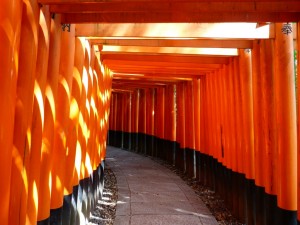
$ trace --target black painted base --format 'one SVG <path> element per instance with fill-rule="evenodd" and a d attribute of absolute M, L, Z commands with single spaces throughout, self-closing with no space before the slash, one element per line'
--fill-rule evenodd
<path fill-rule="evenodd" d="M 255 186 L 255 199 L 256 207 L 255 205 L 256 213 L 256 225 L 265 225 L 265 213 L 264 207 L 265 209 L 264 202 L 264 195 L 265 191 L 263 187 Z"/>
<path fill-rule="evenodd" d="M 265 223 L 266 225 L 269 224 L 276 224 L 277 220 L 277 197 L 274 195 L 272 195 L 265 193 L 264 197 L 265 215 L 266 222 Z"/>
<path fill-rule="evenodd" d="M 78 192 L 79 188 L 78 185 L 74 186 L 73 188 L 71 207 L 70 224 L 70 225 L 77 224 L 76 221 L 78 220 L 79 222 L 79 216 L 77 212 L 77 206 Z"/>
<path fill-rule="evenodd" d="M 72 200 L 72 194 L 65 196 L 64 197 L 63 205 L 62 220 L 62 224 L 65 225 L 70 225 L 71 217 Z"/>
<path fill-rule="evenodd" d="M 49 225 L 50 224 L 50 220 L 48 217 L 47 219 L 40 221 L 37 222 L 37 225 Z"/>
<path fill-rule="evenodd" d="M 61 207 L 57 209 L 51 209 L 50 212 L 50 225 L 62 225 L 62 217 L 63 207 Z"/>
<path fill-rule="evenodd" d="M 254 180 L 247 179 L 245 180 L 246 194 L 246 215 L 245 220 L 246 218 L 246 224 L 253 225 L 255 225 L 256 209 L 255 198 L 255 184 Z"/>
<path fill-rule="evenodd" d="M 282 209 L 278 207 L 277 213 L 276 213 L 278 216 L 277 224 L 275 225 L 282 225 L 280 224 L 289 225 L 296 225 L 297 223 L 297 211 L 293 211 Z"/>

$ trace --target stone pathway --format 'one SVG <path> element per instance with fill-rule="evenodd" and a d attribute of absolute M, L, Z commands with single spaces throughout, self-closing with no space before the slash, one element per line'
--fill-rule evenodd
<path fill-rule="evenodd" d="M 147 157 L 123 150 L 114 147 L 108 146 L 107 151 L 106 163 L 108 163 L 116 176 L 118 189 L 118 199 L 116 213 L 115 225 L 156 225 L 160 224 L 169 225 L 218 225 L 218 223 L 204 204 L 189 186 L 179 177 L 167 168 L 161 165 Z"/>

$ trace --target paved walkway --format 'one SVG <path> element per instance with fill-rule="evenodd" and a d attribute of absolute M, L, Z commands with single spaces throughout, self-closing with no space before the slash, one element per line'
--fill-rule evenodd
<path fill-rule="evenodd" d="M 147 157 L 113 147 L 108 147 L 106 161 L 114 172 L 117 179 L 118 191 L 118 201 L 117 205 L 115 225 L 159 225 L 157 224 L 172 225 L 218 225 L 218 223 L 204 204 L 189 186 L 178 176 L 170 170 Z"/>

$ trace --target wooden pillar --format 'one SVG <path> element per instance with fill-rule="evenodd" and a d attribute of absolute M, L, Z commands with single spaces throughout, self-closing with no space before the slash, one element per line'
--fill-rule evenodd
<path fill-rule="evenodd" d="M 120 129 L 118 131 L 120 134 L 120 147 L 123 148 L 124 148 L 124 131 L 125 133 L 127 119 L 126 118 L 126 94 L 124 93 L 120 93 L 120 107 L 121 109 L 119 113 L 120 119 Z"/>
<path fill-rule="evenodd" d="M 222 162 L 222 156 L 221 137 L 221 128 L 222 126 L 221 115 L 223 112 L 223 108 L 221 108 L 221 104 L 220 87 L 219 83 L 220 79 L 220 69 L 215 72 L 214 82 L 215 90 L 215 101 L 216 119 L 216 152 L 217 156 L 216 160 L 217 165 Z M 218 179 L 217 176 L 216 179 Z"/>
<path fill-rule="evenodd" d="M 138 139 L 139 125 L 139 109 L 140 95 L 140 91 L 139 89 L 135 91 L 134 105 L 133 103 L 134 107 L 135 105 L 133 112 L 134 129 L 135 133 L 134 144 L 135 142 L 134 147 L 135 145 L 134 151 L 138 151 L 138 145 L 139 137 Z"/>
<path fill-rule="evenodd" d="M 129 135 L 128 140 L 128 149 L 131 150 L 132 136 L 133 129 L 132 128 L 132 95 L 133 95 L 131 91 L 129 94 L 128 92 L 128 105 L 129 103 L 128 108 L 128 131 Z"/>
<path fill-rule="evenodd" d="M 146 141 L 145 145 L 146 147 L 146 151 L 147 155 L 153 155 L 154 141 L 154 114 L 155 116 L 154 102 L 155 90 L 154 88 L 150 88 L 146 90 L 146 135 L 145 139 Z"/>
<path fill-rule="evenodd" d="M 145 153 L 145 144 L 146 126 L 146 93 L 145 89 L 140 89 L 139 110 L 138 115 L 139 115 L 138 134 L 138 139 L 139 137 L 138 144 L 138 151 L 141 153 Z"/>
<path fill-rule="evenodd" d="M 263 175 L 264 167 L 264 149 L 265 149 L 262 129 L 265 125 L 263 116 L 264 112 L 264 104 L 262 96 L 263 92 L 261 68 L 260 63 L 261 65 L 260 39 L 256 41 L 254 41 L 254 45 L 252 53 L 252 57 L 253 63 L 252 61 L 253 81 L 253 90 L 254 128 L 254 140 L 255 162 L 255 205 L 256 203 L 255 218 L 256 224 L 260 225 L 264 224 L 265 217 L 264 212 L 264 203 L 263 199 L 264 191 L 264 179 Z"/>
<path fill-rule="evenodd" d="M 185 145 L 185 123 L 184 116 L 185 118 L 184 111 L 184 101 L 183 86 L 183 82 L 177 84 L 176 92 L 177 100 L 177 121 L 176 140 L 179 145 L 176 154 L 176 159 L 177 165 L 181 170 L 185 171 L 185 169 L 184 154 L 183 149 Z"/>
<path fill-rule="evenodd" d="M 206 143 L 207 139 L 206 138 L 206 132 L 203 131 L 206 131 L 206 122 L 205 114 L 206 116 L 205 94 L 204 89 L 205 91 L 205 79 L 204 77 L 200 79 L 200 115 L 200 130 L 204 132 L 201 132 L 200 135 L 200 152 L 203 154 L 206 148 Z M 201 180 L 201 177 L 200 178 Z"/>
<path fill-rule="evenodd" d="M 233 210 L 234 215 L 238 216 L 238 201 L 237 194 L 238 190 L 237 189 L 236 174 L 238 167 L 238 159 L 237 154 L 238 156 L 237 149 L 238 143 L 237 126 L 237 120 L 238 116 L 236 106 L 237 108 L 237 99 L 236 92 L 238 89 L 236 81 L 235 83 L 237 73 L 237 69 L 236 64 L 237 63 L 236 58 L 232 58 L 228 66 L 228 83 L 230 95 L 229 98 L 229 109 L 230 127 L 230 145 L 229 154 L 231 165 L 228 175 L 228 183 L 232 185 L 228 187 L 229 194 L 228 198 L 229 207 Z"/>
<path fill-rule="evenodd" d="M 68 128 L 68 134 L 66 142 L 66 145 L 70 153 L 66 155 L 65 174 L 65 189 L 66 193 L 72 193 L 73 202 L 75 202 L 75 205 L 71 207 L 70 224 L 76 224 L 77 207 L 78 199 L 78 188 L 80 177 L 81 155 L 81 129 L 79 121 L 80 116 L 83 117 L 80 111 L 83 85 L 82 82 L 82 78 L 84 55 L 84 48 L 83 44 L 82 39 L 76 37 L 75 42 L 74 69 L 73 70 L 72 93 L 72 96 L 70 104 L 70 110 Z M 64 217 L 66 212 L 69 209 L 63 209 Z"/>
<path fill-rule="evenodd" d="M 136 111 L 137 103 L 136 105 L 137 93 L 138 92 L 134 91 L 131 94 L 131 134 L 131 150 L 134 151 L 135 151 L 136 144 L 135 146 L 136 140 L 136 132 L 137 134 L 136 126 L 136 122 L 137 118 Z"/>
<path fill-rule="evenodd" d="M 277 22 L 275 25 L 275 77 L 274 81 L 275 85 L 276 120 L 278 147 L 278 196 L 278 206 L 280 209 L 281 216 L 279 219 L 281 223 L 289 225 L 296 224 L 297 196 L 297 139 L 296 116 L 295 86 L 294 65 L 293 34 L 285 34 L 282 32 L 283 24 Z"/>
<path fill-rule="evenodd" d="M 300 88 L 299 90 L 300 85 L 300 81 L 299 77 L 300 73 L 300 21 L 298 21 L 297 26 L 297 32 L 298 30 L 297 37 L 297 79 L 297 105 L 298 127 L 298 134 L 297 141 L 298 153 L 297 162 L 298 170 L 297 168 L 298 182 L 298 186 L 297 197 L 298 195 L 297 203 L 298 209 L 297 213 L 298 225 L 300 224 L 300 106 L 299 102 L 300 96 Z"/>
<path fill-rule="evenodd" d="M 18 0 L 5 0 L 0 2 L 0 49 L 1 53 L 0 60 L 0 108 L 2 109 L 0 113 L 0 130 L 1 134 L 0 141 L 1 154 L 0 165 L 0 172 L 1 180 L 4 181 L 0 186 L 0 192 L 1 194 L 0 199 L 1 205 L 0 220 L 3 225 L 8 225 L 9 213 L 10 186 L 13 142 L 13 134 L 14 120 L 15 106 L 16 90 L 18 67 L 18 58 L 21 28 L 22 8 L 22 1 Z"/>
<path fill-rule="evenodd" d="M 79 183 L 80 179 L 81 155 L 81 147 L 82 139 L 81 141 L 82 133 L 82 114 L 81 110 L 82 104 L 83 88 L 82 79 L 84 59 L 84 53 L 85 55 L 84 47 L 84 43 L 82 38 L 76 38 L 75 41 L 75 48 L 74 67 L 74 71 L 72 87 L 72 95 L 74 98 L 78 107 L 78 117 L 77 126 L 76 131 L 77 129 L 77 134 L 75 152 L 75 162 L 72 179 L 73 180 L 72 185 L 76 187 Z M 74 115 L 74 120 L 71 121 L 76 121 L 76 115 Z M 70 136 L 70 142 L 67 142 L 71 144 L 72 140 Z M 75 108 L 76 107 L 75 103 L 73 103 Z"/>
<path fill-rule="evenodd" d="M 156 156 L 160 157 L 162 156 L 160 140 L 165 138 L 165 124 L 164 120 L 165 106 L 165 87 L 159 87 L 158 89 L 157 87 L 157 91 L 156 109 L 157 107 L 156 114 L 156 120 L 155 118 L 156 124 L 156 142 L 157 140 L 156 147 Z"/>
<path fill-rule="evenodd" d="M 201 109 L 200 96 L 200 78 L 196 78 L 198 79 L 193 79 L 193 83 L 194 99 L 194 113 L 195 131 L 195 149 L 198 151 L 202 150 L 201 149 L 201 128 L 200 113 Z"/>
<path fill-rule="evenodd" d="M 236 172 L 238 168 L 237 161 L 237 142 L 235 137 L 236 133 L 236 111 L 235 92 L 234 75 L 235 77 L 234 70 L 234 62 L 232 59 L 229 64 L 229 68 L 228 75 L 229 83 L 230 101 L 230 105 L 233 107 L 230 107 L 230 115 L 231 127 L 232 127 L 230 132 L 231 136 L 231 154 L 230 154 L 232 158 L 231 161 L 231 167 L 232 171 Z"/>
<path fill-rule="evenodd" d="M 201 165 L 200 167 L 201 162 L 200 158 L 201 142 L 201 124 L 200 118 L 201 120 L 200 113 L 200 104 L 201 106 L 200 97 L 200 78 L 195 78 L 197 79 L 193 79 L 193 83 L 194 105 L 194 113 L 195 133 L 195 137 L 194 135 L 195 141 L 195 146 L 194 150 L 195 150 L 194 154 L 195 156 L 194 160 L 195 172 L 195 176 L 198 181 L 200 179 L 201 169 Z"/>
<path fill-rule="evenodd" d="M 251 50 L 247 49 L 240 49 L 239 52 L 240 64 L 239 62 L 240 74 L 241 93 L 240 95 L 242 99 L 240 107 L 241 107 L 241 115 L 242 131 L 241 129 L 242 146 L 241 151 L 244 152 L 241 160 L 245 162 L 242 168 L 241 174 L 243 174 L 240 180 L 242 189 L 241 188 L 242 195 L 247 196 L 242 193 L 246 193 L 247 185 L 250 180 L 254 181 L 254 150 L 253 146 L 254 142 L 253 123 L 253 101 L 252 78 Z M 247 221 L 248 216 L 247 212 L 248 204 L 247 206 L 248 200 L 243 198 L 242 204 L 246 210 L 240 211 L 240 220 L 244 222 Z"/>
<path fill-rule="evenodd" d="M 120 133 L 122 124 L 122 103 L 122 97 L 120 93 L 115 93 L 115 127 L 115 139 L 114 137 L 115 146 L 119 148 L 121 147 Z"/>
<path fill-rule="evenodd" d="M 268 40 L 261 40 L 260 45 L 261 72 L 262 82 L 262 94 L 261 98 L 263 99 L 262 111 L 263 123 L 261 124 L 261 128 L 263 136 L 263 147 L 262 149 L 264 157 L 264 165 L 263 176 L 265 191 L 265 202 L 264 204 L 266 220 L 266 224 L 276 224 L 276 217 L 272 216 L 276 213 L 276 206 L 277 172 L 277 153 L 275 133 L 276 128 L 275 122 L 274 81 L 274 42 L 273 38 Z"/>
<path fill-rule="evenodd" d="M 243 131 L 242 117 L 243 113 L 242 108 L 242 99 L 241 78 L 241 73 L 244 73 L 240 69 L 239 65 L 241 56 L 237 57 L 235 57 L 233 63 L 233 79 L 234 85 L 235 115 L 235 135 L 236 143 L 237 171 L 240 175 L 244 173 L 244 163 L 243 163 L 245 159 L 244 156 L 244 142 L 242 136 Z"/>
<path fill-rule="evenodd" d="M 44 126 L 44 107 L 45 91 L 47 75 L 49 50 L 49 42 L 48 42 L 50 26 L 50 13 L 48 7 L 43 7 L 40 13 L 39 24 L 38 47 L 36 69 L 36 77 L 34 87 L 34 96 L 33 111 L 32 116 L 31 133 L 32 137 L 36 137 L 32 139 L 31 148 L 31 152 L 29 169 L 28 176 L 28 195 L 27 212 L 27 216 L 26 223 L 31 224 L 37 224 L 38 200 L 37 193 L 39 189 L 39 182 L 41 161 L 41 157 L 42 137 Z"/>
<path fill-rule="evenodd" d="M 38 212 L 38 221 L 48 220 L 50 214 L 51 188 L 50 187 L 49 182 L 52 182 L 51 177 L 51 173 L 53 153 L 53 139 L 55 119 L 56 117 L 55 105 L 57 93 L 58 78 L 59 72 L 60 51 L 61 29 L 60 16 L 56 15 L 54 19 L 51 20 L 51 26 L 50 41 L 49 54 L 48 69 L 47 82 L 45 91 L 45 95 L 44 128 L 41 155 L 40 187 L 38 194 L 39 203 Z"/>
<path fill-rule="evenodd" d="M 27 204 L 27 197 L 28 177 L 30 157 L 31 135 L 31 124 L 33 105 L 33 94 L 36 70 L 38 35 L 39 8 L 36 1 L 25 1 L 23 5 L 21 32 L 19 59 L 19 65 L 17 87 L 17 94 L 15 114 L 14 133 L 13 162 L 12 160 L 11 176 L 12 176 L 10 188 L 10 210 L 9 208 L 10 217 L 9 224 L 25 224 L 26 220 Z"/>
<path fill-rule="evenodd" d="M 54 135 L 53 154 L 53 166 L 51 172 L 52 177 L 51 200 L 51 208 L 56 210 L 53 216 L 56 223 L 62 223 L 62 211 L 64 192 L 65 182 L 64 184 L 65 176 L 65 170 L 67 150 L 66 142 L 69 123 L 68 125 L 69 120 L 68 120 L 70 112 L 70 105 L 72 86 L 73 69 L 74 65 L 75 41 L 75 25 L 71 25 L 70 32 L 66 31 L 61 32 L 61 39 L 59 71 L 57 94 L 58 97 L 55 103 L 55 107 L 56 115 Z"/>
<path fill-rule="evenodd" d="M 195 177 L 195 166 L 194 168 L 195 163 L 194 159 L 195 159 L 195 133 L 194 112 L 194 92 L 193 81 L 191 80 L 186 82 L 185 95 L 185 108 L 184 106 L 185 114 L 185 134 L 186 144 L 184 148 L 186 160 L 187 174 L 191 177 Z"/>
<path fill-rule="evenodd" d="M 226 168 L 230 168 L 229 166 L 229 162 L 228 151 L 230 147 L 229 142 L 229 127 L 230 129 L 229 122 L 229 115 L 228 111 L 229 109 L 228 100 L 228 96 L 227 77 L 228 65 L 224 65 L 221 71 L 220 79 L 221 99 L 223 112 L 221 116 L 222 123 L 221 132 L 222 152 L 223 164 Z"/>
<path fill-rule="evenodd" d="M 92 128 L 93 124 L 93 118 L 91 110 L 92 87 L 93 87 L 92 79 L 93 63 L 92 65 L 93 58 L 93 54 L 92 47 L 88 40 L 85 40 L 85 53 L 83 73 L 83 87 L 85 94 L 82 104 L 81 108 L 83 116 L 84 126 L 83 138 L 82 143 L 83 143 L 82 148 L 82 155 L 81 170 L 82 176 L 80 181 L 80 185 L 83 189 L 82 200 L 82 204 L 81 213 L 83 218 L 88 218 L 90 211 L 89 192 L 90 176 L 92 173 L 92 163 L 91 165 L 92 158 L 91 133 Z"/>

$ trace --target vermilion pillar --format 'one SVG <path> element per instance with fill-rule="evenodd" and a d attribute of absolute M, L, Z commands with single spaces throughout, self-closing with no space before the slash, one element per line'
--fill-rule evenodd
<path fill-rule="evenodd" d="M 229 100 L 230 110 L 229 115 L 231 129 L 230 132 L 231 136 L 230 138 L 231 142 L 230 149 L 231 165 L 231 169 L 235 172 L 236 172 L 238 167 L 237 162 L 237 151 L 236 142 L 237 142 L 235 137 L 236 131 L 236 116 L 232 116 L 232 115 L 236 115 L 236 113 L 235 109 L 236 105 L 234 93 L 235 89 L 234 76 L 235 76 L 234 71 L 234 62 L 232 59 L 229 64 L 228 77 L 228 83 L 230 95 Z"/>
<path fill-rule="evenodd" d="M 18 61 L 20 34 L 22 11 L 22 1 L 18 0 L 5 0 L 0 2 L 0 47 L 1 51 L 0 62 L 0 108 L 2 109 L 0 112 L 0 131 L 2 134 L 0 138 L 1 157 L 0 162 L 0 174 L 1 178 L 4 183 L 0 185 L 0 192 L 1 194 L 0 199 L 1 205 L 0 220 L 3 225 L 8 225 L 9 205 L 10 191 L 11 169 L 12 158 L 13 138 L 14 115 L 15 109 L 16 88 L 18 68 Z"/>
<path fill-rule="evenodd" d="M 28 177 L 30 157 L 31 135 L 31 124 L 33 101 L 33 89 L 35 80 L 37 55 L 38 35 L 39 11 L 38 5 L 34 0 L 23 5 L 21 32 L 19 59 L 19 66 L 17 88 L 17 95 L 15 115 L 14 134 L 13 160 L 11 172 L 12 180 L 11 178 L 10 208 L 9 210 L 10 216 L 9 224 L 25 224 L 26 220 L 27 204 L 27 197 Z M 31 52 L 27 50 L 31 48 Z"/>
<path fill-rule="evenodd" d="M 228 122 L 229 124 L 228 115 L 229 115 L 228 110 L 228 101 L 227 76 L 227 65 L 224 65 L 221 71 L 220 77 L 219 78 L 221 93 L 220 99 L 221 103 L 222 111 L 221 118 L 222 124 L 220 132 L 221 132 L 221 147 L 223 162 L 222 160 L 223 164 L 227 169 L 229 165 L 228 162 L 228 155 L 227 155 L 229 147 L 229 127 Z"/>
<path fill-rule="evenodd" d="M 70 151 L 73 151 L 74 143 L 74 138 L 76 138 L 75 153 L 74 165 L 71 185 L 76 186 L 79 184 L 80 175 L 81 157 L 81 142 L 80 138 L 82 130 L 80 123 L 80 116 L 82 119 L 82 115 L 80 115 L 83 89 L 82 78 L 83 67 L 84 55 L 84 48 L 82 39 L 76 37 L 75 42 L 74 68 L 73 76 L 72 91 L 71 109 L 69 117 L 70 121 L 69 128 L 75 129 L 71 133 L 67 140 L 67 146 L 71 148 Z M 66 181 L 67 190 L 69 190 L 69 186 Z M 66 178 L 68 173 L 69 168 L 66 172 Z M 78 106 L 78 113 L 76 111 Z"/>
<path fill-rule="evenodd" d="M 244 209 L 247 209 L 240 212 L 240 220 L 244 221 L 250 217 L 246 211 L 251 205 L 243 198 L 243 193 L 247 193 L 246 191 L 249 180 L 254 180 L 254 164 L 253 133 L 253 103 L 252 80 L 252 73 L 251 54 L 251 50 L 247 49 L 239 49 L 239 61 L 240 79 L 241 91 L 240 95 L 242 100 L 240 104 L 241 109 L 240 114 L 241 113 L 240 117 L 242 126 L 241 134 L 240 138 L 242 138 L 242 144 L 241 148 L 242 154 L 242 161 L 245 162 L 242 166 L 242 176 L 240 182 L 244 185 L 240 185 L 241 189 L 240 197 L 244 199 L 240 202 Z"/>
<path fill-rule="evenodd" d="M 57 15 L 51 21 L 51 26 L 49 54 L 47 82 L 45 92 L 44 119 L 45 119 L 41 153 L 41 159 L 40 182 L 40 188 L 38 192 L 39 205 L 38 210 L 38 221 L 40 221 L 48 219 L 50 215 L 50 204 L 51 194 L 49 182 L 52 182 L 51 178 L 51 174 L 53 151 L 53 139 L 55 119 L 56 118 L 55 105 L 57 90 L 59 69 L 60 53 L 61 27 L 60 18 L 61 16 Z"/>
<path fill-rule="evenodd" d="M 277 23 L 275 26 L 275 80 L 274 78 L 275 87 L 276 121 L 277 133 L 276 137 L 278 145 L 278 176 L 278 205 L 281 210 L 281 224 L 296 224 L 297 196 L 297 145 L 296 112 L 295 89 L 294 62 L 293 34 L 285 34 L 282 32 L 283 24 Z"/>
<path fill-rule="evenodd" d="M 215 86 L 217 90 L 216 95 L 216 101 L 217 119 L 217 153 L 218 159 L 217 157 L 217 162 L 221 164 L 223 162 L 222 151 L 222 135 L 223 123 L 222 116 L 224 108 L 222 106 L 223 102 L 220 100 L 222 99 L 221 92 L 222 91 L 220 83 L 221 81 L 221 73 L 222 75 L 221 68 L 216 71 L 215 84 Z"/>
<path fill-rule="evenodd" d="M 261 124 L 261 128 L 263 136 L 263 148 L 260 150 L 263 151 L 264 159 L 264 163 L 263 176 L 265 191 L 266 193 L 265 198 L 266 220 L 266 224 L 275 224 L 276 222 L 274 215 L 276 207 L 276 197 L 277 181 L 276 183 L 277 175 L 277 153 L 275 133 L 276 129 L 275 121 L 274 82 L 274 42 L 273 38 L 268 40 L 261 40 L 260 45 L 261 72 L 262 82 L 262 96 L 263 102 L 262 109 L 263 123 Z"/>
<path fill-rule="evenodd" d="M 200 78 L 196 78 L 198 79 L 193 79 L 193 83 L 194 101 L 194 114 L 195 132 L 195 149 L 198 151 L 202 150 L 201 149 L 201 131 L 200 112 L 201 108 L 200 95 Z"/>
<path fill-rule="evenodd" d="M 56 101 L 55 108 L 56 106 L 56 117 L 54 134 L 53 162 L 53 166 L 51 174 L 52 176 L 51 203 L 51 209 L 57 209 L 62 207 L 63 203 L 64 190 L 65 170 L 66 157 L 68 153 L 66 143 L 68 131 L 70 110 L 70 104 L 72 88 L 73 70 L 74 64 L 75 42 L 75 29 L 74 25 L 71 25 L 70 32 L 65 31 L 61 33 L 61 54 L 59 68 L 59 75 L 57 95 L 59 96 Z"/>
<path fill-rule="evenodd" d="M 229 145 L 228 152 L 229 166 L 226 175 L 226 179 L 228 179 L 227 189 L 228 193 L 226 197 L 226 201 L 229 206 L 234 212 L 235 216 L 237 216 L 237 209 L 239 208 L 237 198 L 237 188 L 236 175 L 238 167 L 237 161 L 238 159 L 237 149 L 236 130 L 236 125 L 237 119 L 236 108 L 235 87 L 236 89 L 235 78 L 235 70 L 234 59 L 232 58 L 229 62 L 227 69 L 227 75 L 226 82 L 227 80 L 228 100 L 228 123 L 229 127 L 228 134 Z"/>
<path fill-rule="evenodd" d="M 131 95 L 131 132 L 132 130 L 131 137 L 131 150 L 135 151 L 136 150 L 136 146 L 137 130 L 137 111 L 137 91 L 133 91 Z"/>
<path fill-rule="evenodd" d="M 49 43 L 50 15 L 48 7 L 43 7 L 40 13 L 39 24 L 38 47 L 36 69 L 36 78 L 34 86 L 34 97 L 33 110 L 32 117 L 35 119 L 32 119 L 31 132 L 32 137 L 36 137 L 32 141 L 31 145 L 30 162 L 28 176 L 28 193 L 27 214 L 27 218 L 26 223 L 31 224 L 36 224 L 37 220 L 38 200 L 37 193 L 39 189 L 39 183 L 41 160 L 41 155 L 42 137 L 44 126 L 44 107 L 45 91 L 47 75 L 49 50 Z"/>
<path fill-rule="evenodd" d="M 184 147 L 185 155 L 186 159 L 187 173 L 190 177 L 195 177 L 195 150 L 195 133 L 194 112 L 194 92 L 193 81 L 191 80 L 192 81 L 187 81 L 185 87 L 185 97 L 184 101 L 185 101 L 184 105 L 185 115 L 185 135 L 186 143 Z"/>
<path fill-rule="evenodd" d="M 240 69 L 239 65 L 241 56 L 237 57 L 235 57 L 233 63 L 233 80 L 234 84 L 235 112 L 235 131 L 236 147 L 237 167 L 237 172 L 241 174 L 245 173 L 244 172 L 244 149 L 243 150 L 244 142 L 242 136 L 243 131 L 242 116 L 243 113 L 242 108 L 242 95 L 241 80 L 241 76 L 244 71 Z"/>
<path fill-rule="evenodd" d="M 297 194 L 298 198 L 297 203 L 298 209 L 297 213 L 298 211 L 297 219 L 298 217 L 298 225 L 300 222 L 300 118 L 300 105 L 298 102 L 298 109 L 297 107 L 298 117 L 298 136 L 297 140 L 298 152 L 298 158 L 297 156 L 298 162 L 298 171 L 297 169 L 298 177 L 298 190 Z M 297 56 L 297 63 L 298 61 L 297 70 L 297 75 L 299 75 L 300 73 L 300 34 L 300 23 L 298 20 L 297 27 L 297 32 L 298 30 L 297 39 L 297 49 L 298 47 Z M 297 97 L 299 103 L 300 96 L 300 92 L 298 89 L 297 93 Z M 300 79 L 297 79 L 297 87 L 300 87 Z"/>
<path fill-rule="evenodd" d="M 165 124 L 164 120 L 165 108 L 165 88 L 163 87 L 159 87 L 157 88 L 156 101 L 155 120 L 156 133 L 157 141 L 156 147 L 157 151 L 156 152 L 156 156 L 161 156 L 160 145 L 160 140 L 158 139 L 164 139 L 165 137 Z"/>
<path fill-rule="evenodd" d="M 141 153 L 145 153 L 145 143 L 146 125 L 146 90 L 144 89 L 140 89 L 140 93 L 139 110 L 139 119 L 138 130 L 139 136 L 138 134 L 139 142 L 138 149 Z"/>
<path fill-rule="evenodd" d="M 185 161 L 183 149 L 185 146 L 185 122 L 184 117 L 185 119 L 184 108 L 184 83 L 182 82 L 180 83 L 178 83 L 176 88 L 177 104 L 177 128 L 176 132 L 177 132 L 176 136 L 176 140 L 179 145 L 178 151 L 176 153 L 176 162 L 179 168 L 185 171 L 185 164 L 184 159 Z"/>
<path fill-rule="evenodd" d="M 200 109 L 202 109 L 200 112 L 200 130 L 204 132 L 201 132 L 200 135 L 200 148 L 202 153 L 204 153 L 205 152 L 207 139 L 206 138 L 206 132 L 203 131 L 206 130 L 206 122 L 205 118 L 206 112 L 205 104 L 206 102 L 205 95 L 205 91 L 204 91 L 206 86 L 205 85 L 205 79 L 203 76 L 200 81 Z"/>
<path fill-rule="evenodd" d="M 212 113 L 211 115 L 212 107 L 212 103 L 211 86 L 210 82 L 211 84 L 210 78 L 211 74 L 208 74 L 206 78 L 205 79 L 205 94 L 206 100 L 205 104 L 206 110 L 206 127 L 207 131 L 206 140 L 207 138 L 206 152 L 208 155 L 212 155 L 213 136 L 212 123 Z"/>

